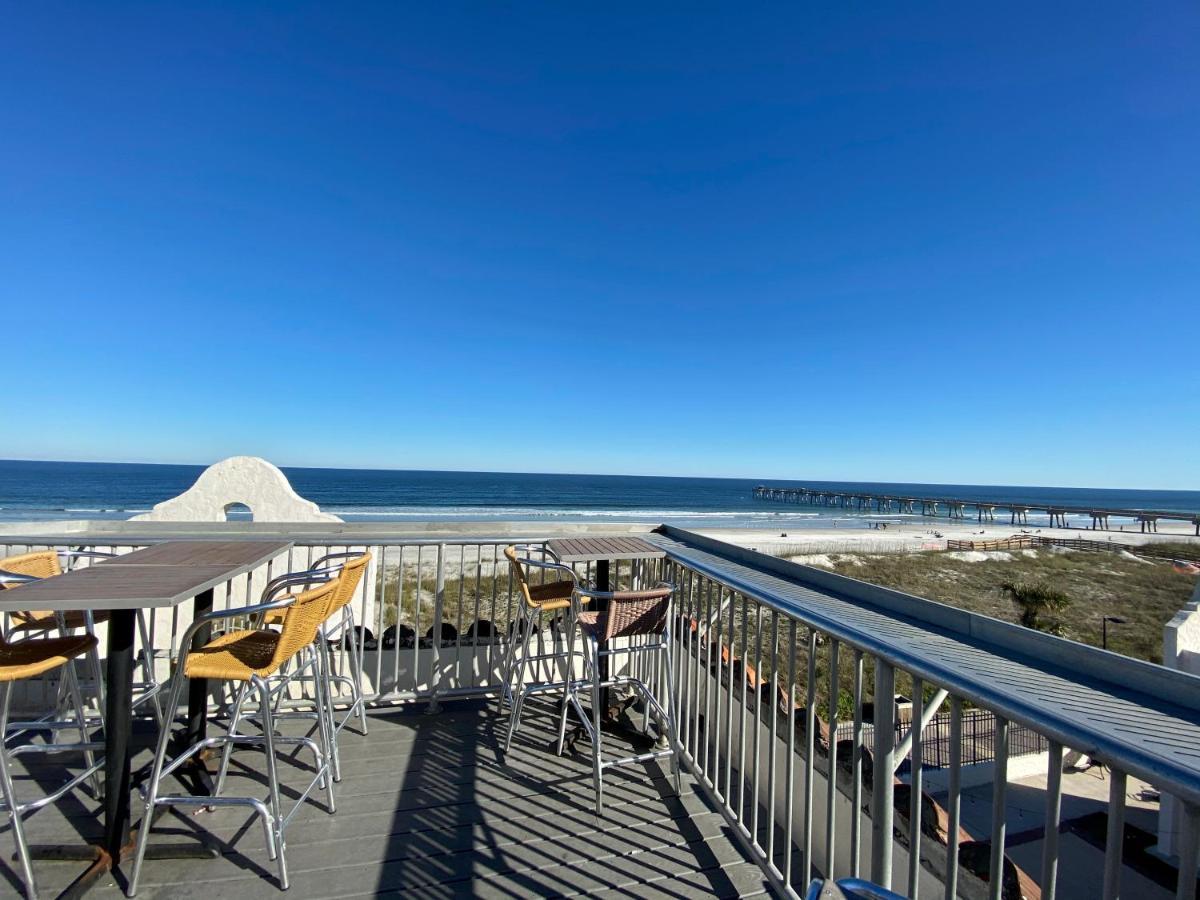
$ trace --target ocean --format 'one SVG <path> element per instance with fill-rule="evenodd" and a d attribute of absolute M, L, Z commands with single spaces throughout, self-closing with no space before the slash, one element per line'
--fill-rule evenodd
<path fill-rule="evenodd" d="M 821 509 L 755 500 L 752 492 L 757 483 L 775 486 L 806 485 L 837 490 L 1082 506 L 1200 512 L 1200 491 L 1131 490 L 1006 486 L 795 481 L 786 480 L 303 468 L 283 469 L 298 493 L 348 521 L 506 521 L 671 523 L 686 527 L 740 527 L 779 528 L 828 527 L 833 521 L 880 517 L 848 510 Z M 127 518 L 187 489 L 204 468 L 200 466 L 21 461 L 0 461 L 0 521 Z M 902 517 L 889 513 L 882 517 L 892 521 Z"/>

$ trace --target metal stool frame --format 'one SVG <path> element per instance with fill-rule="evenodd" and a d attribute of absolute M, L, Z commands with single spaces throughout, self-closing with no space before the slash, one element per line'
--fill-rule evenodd
<path fill-rule="evenodd" d="M 43 719 L 32 722 L 10 722 L 13 681 L 0 682 L 0 798 L 9 817 L 26 896 L 32 900 L 38 896 L 28 842 L 25 835 L 23 818 L 56 801 L 90 778 L 95 797 L 102 797 L 102 784 L 98 773 L 104 762 L 103 757 L 97 758 L 94 751 L 103 749 L 105 743 L 90 740 L 89 727 L 72 657 L 62 667 L 61 681 L 67 684 L 65 693 L 71 697 L 76 720 L 72 722 Z M 85 768 L 61 786 L 36 800 L 22 803 L 18 800 L 12 775 L 12 761 L 17 755 L 82 752 L 85 758 Z M 26 732 L 49 730 L 53 733 L 60 729 L 78 730 L 81 741 L 74 743 L 23 744 L 10 749 L 8 743 L 11 738 Z M 18 645 L 34 645 L 38 642 L 32 640 Z M 88 636 L 93 647 L 96 638 Z"/>
<path fill-rule="evenodd" d="M 283 667 L 280 674 L 268 678 L 274 700 L 272 713 L 274 721 L 285 719 L 315 719 L 330 749 L 333 780 L 340 783 L 341 777 L 338 739 L 342 730 L 357 713 L 362 735 L 367 733 L 364 698 L 361 689 L 361 667 L 356 652 L 350 597 L 322 623 L 316 639 Z M 325 555 L 309 570 L 281 575 L 271 580 L 261 594 L 261 602 L 271 602 L 281 591 L 300 586 L 309 586 L 339 579 L 345 571 L 346 562 L 324 565 L 338 559 L 358 559 L 367 554 L 350 552 Z M 335 672 L 329 647 L 332 635 L 348 624 L 351 637 L 352 675 L 342 675 Z M 313 712 L 292 709 L 293 703 L 284 709 L 288 686 L 298 682 L 303 687 L 313 684 Z M 351 693 L 351 705 L 342 720 L 338 723 L 331 688 L 336 683 L 347 684 Z M 237 691 L 231 708 L 230 731 L 235 731 L 243 716 L 242 710 L 250 688 L 248 684 Z M 216 784 L 216 793 L 221 792 L 233 747 L 226 745 Z M 330 630 L 329 619 L 337 616 L 341 620 Z M 260 616 L 258 627 L 266 627 L 267 616 Z M 258 718 L 250 713 L 246 718 Z M 311 699 L 305 696 L 299 702 Z"/>
<path fill-rule="evenodd" d="M 497 713 L 502 715 L 505 701 L 510 705 L 509 719 L 503 750 L 509 750 L 513 736 L 520 726 L 520 719 L 526 697 L 532 694 L 565 689 L 566 681 L 574 675 L 570 665 L 574 649 L 576 593 L 579 589 L 579 576 L 572 568 L 561 563 L 552 551 L 541 546 L 513 545 L 505 550 L 521 588 L 519 617 L 514 619 L 510 628 L 497 699 Z M 567 648 L 545 652 L 542 619 L 548 605 L 565 609 L 567 616 L 565 633 Z M 530 587 L 523 567 L 555 572 L 567 577 L 551 584 L 564 586 L 557 589 L 564 595 L 549 597 L 541 601 L 534 598 L 532 592 L 549 585 Z M 525 684 L 528 666 L 547 660 L 567 660 L 566 679 Z M 544 553 L 554 561 L 533 559 L 528 553 Z M 530 642 L 536 634 L 539 652 L 530 653 Z M 565 599 L 566 607 L 559 606 Z"/>
<path fill-rule="evenodd" d="M 289 885 L 285 851 L 285 832 L 288 825 L 316 787 L 326 790 L 328 813 L 335 812 L 329 745 L 320 746 L 310 737 L 285 737 L 275 733 L 271 687 L 265 677 L 255 674 L 247 680 L 259 698 L 262 735 L 249 735 L 232 732 L 196 742 L 168 763 L 166 755 L 170 739 L 170 729 L 161 729 L 151 775 L 143 788 L 144 810 L 127 895 L 135 896 L 156 808 L 160 806 L 249 806 L 262 820 L 270 860 L 277 862 L 280 888 L 286 890 Z M 261 747 L 265 752 L 269 798 L 183 795 L 159 795 L 162 780 L 202 750 L 226 745 L 233 742 Z M 280 599 L 243 607 L 210 612 L 198 618 L 186 631 L 180 645 L 180 655 L 168 696 L 167 710 L 178 709 L 184 687 L 190 680 L 186 672 L 192 639 L 200 628 L 221 620 L 261 618 L 268 611 L 290 607 L 301 599 L 290 595 Z M 275 749 L 281 746 L 305 747 L 313 753 L 315 774 L 286 815 L 282 811 Z M 327 721 L 322 700 L 324 694 L 318 690 L 318 719 L 322 724 Z M 327 737 L 326 729 L 318 729 L 323 742 Z"/>
<path fill-rule="evenodd" d="M 604 769 L 647 762 L 669 756 L 677 793 L 681 791 L 681 751 L 673 709 L 676 703 L 669 629 L 674 585 L 664 581 L 649 591 L 598 591 L 576 587 L 572 620 L 578 623 L 582 612 L 581 605 L 584 600 L 607 601 L 608 609 L 595 615 L 598 628 L 583 631 L 584 678 L 567 683 L 560 715 L 557 754 L 562 755 L 565 743 L 568 705 L 573 706 L 592 746 L 592 761 L 597 815 L 603 815 L 603 793 L 602 774 Z M 630 686 L 640 695 L 645 706 L 647 723 L 652 712 L 659 723 L 665 723 L 667 747 L 627 757 L 604 759 L 602 751 L 602 689 L 619 685 Z M 668 695 L 666 706 L 661 703 L 647 683 L 632 675 L 613 674 L 602 680 L 600 670 L 601 657 L 631 656 L 646 652 L 660 653 L 665 664 L 661 676 Z M 614 629 L 612 624 L 622 604 L 648 600 L 661 603 L 661 609 L 655 610 L 655 628 L 643 628 L 634 623 Z M 615 647 L 611 640 L 632 637 L 658 638 L 651 642 Z M 590 692 L 591 716 L 585 712 L 579 694 L 585 687 Z M 567 666 L 573 666 L 573 640 Z M 596 633 L 597 629 L 606 633 L 602 644 Z"/>

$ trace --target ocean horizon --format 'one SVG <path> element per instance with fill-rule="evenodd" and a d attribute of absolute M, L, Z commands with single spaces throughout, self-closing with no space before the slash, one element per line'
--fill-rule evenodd
<path fill-rule="evenodd" d="M 753 498 L 753 488 L 761 483 L 781 487 L 805 485 L 834 490 L 967 498 L 1001 502 L 1020 502 L 1200 513 L 1200 491 L 1184 491 L 984 485 L 649 476 L 282 467 L 297 492 L 347 521 L 414 522 L 542 521 L 568 523 L 670 523 L 685 527 L 760 528 L 827 527 L 841 520 L 918 518 L 922 517 L 786 505 Z M 127 519 L 189 488 L 205 467 L 196 465 L 0 460 L 0 522 L 70 519 Z"/>

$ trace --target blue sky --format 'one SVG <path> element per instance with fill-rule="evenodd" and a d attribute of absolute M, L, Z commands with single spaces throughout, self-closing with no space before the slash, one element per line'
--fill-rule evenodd
<path fill-rule="evenodd" d="M 828 9 L 738 4 L 220 5 L 29 5 L 9 9 L 0 38 L 0 299 L 5 327 L 0 457 L 205 463 L 238 452 L 264 455 L 280 464 L 1200 488 L 1200 9 L 1193 1 L 1151 4 L 830 4 Z"/>

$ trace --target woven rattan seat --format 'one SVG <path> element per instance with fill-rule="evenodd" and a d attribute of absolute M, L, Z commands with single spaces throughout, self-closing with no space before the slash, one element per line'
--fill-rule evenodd
<path fill-rule="evenodd" d="M 254 676 L 267 677 L 279 671 L 280 667 L 314 639 L 337 596 L 331 585 L 296 595 L 288 595 L 291 605 L 271 612 L 281 613 L 282 630 L 278 632 L 266 630 L 245 630 L 232 632 L 221 636 L 189 654 L 185 666 L 185 677 L 247 682 Z"/>
<path fill-rule="evenodd" d="M 574 583 L 570 581 L 557 581 L 542 585 L 530 585 L 528 589 L 530 600 L 544 611 L 552 611 L 569 608 L 574 587 Z"/>
<path fill-rule="evenodd" d="M 274 674 L 281 664 L 274 657 L 281 635 L 272 631 L 238 631 L 220 636 L 201 649 L 189 655 L 185 669 L 188 678 L 202 678 L 229 681 L 249 681 L 254 674 L 264 677 Z"/>
<path fill-rule="evenodd" d="M 9 682 L 38 676 L 58 668 L 95 647 L 97 643 L 95 638 L 88 635 L 14 643 L 0 642 L 0 682 Z"/>

